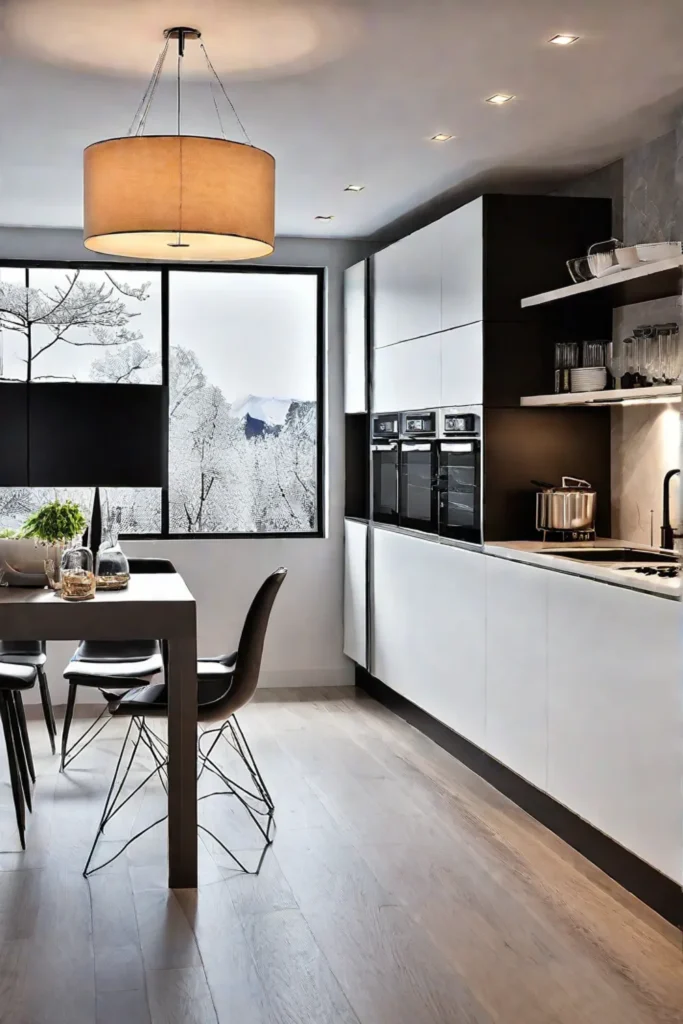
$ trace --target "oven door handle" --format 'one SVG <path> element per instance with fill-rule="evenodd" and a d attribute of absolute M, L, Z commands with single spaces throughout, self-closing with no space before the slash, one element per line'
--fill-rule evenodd
<path fill-rule="evenodd" d="M 402 442 L 402 451 L 407 452 L 427 452 L 432 450 L 432 443 L 412 443 Z"/>
<path fill-rule="evenodd" d="M 440 451 L 447 453 L 464 453 L 473 452 L 477 450 L 478 441 L 473 439 L 471 440 L 457 442 L 453 441 L 445 442 L 441 443 Z"/>

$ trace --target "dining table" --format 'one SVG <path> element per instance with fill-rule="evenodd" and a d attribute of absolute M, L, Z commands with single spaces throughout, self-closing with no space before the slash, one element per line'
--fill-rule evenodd
<path fill-rule="evenodd" d="M 127 589 L 119 591 L 98 591 L 92 600 L 66 601 L 54 590 L 0 585 L 0 638 L 14 640 L 137 640 L 153 638 L 165 642 L 168 693 L 168 884 L 170 888 L 197 888 L 197 669 L 196 602 L 180 574 L 132 574 Z"/>

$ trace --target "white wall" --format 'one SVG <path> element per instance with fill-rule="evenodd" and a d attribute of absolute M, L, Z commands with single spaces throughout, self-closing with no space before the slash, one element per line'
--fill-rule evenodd
<path fill-rule="evenodd" d="M 265 575 L 282 564 L 290 571 L 275 607 L 264 657 L 262 680 L 264 686 L 329 685 L 352 683 L 352 665 L 342 654 L 343 594 L 343 506 L 344 502 L 342 304 L 343 270 L 369 254 L 370 248 L 363 242 L 288 238 L 277 240 L 275 254 L 259 264 L 298 266 L 324 266 L 327 270 L 327 391 L 326 414 L 327 438 L 327 465 L 326 536 L 322 538 L 149 541 L 128 542 L 123 546 L 132 555 L 154 555 L 171 558 L 188 583 L 198 603 L 198 638 L 200 654 L 212 654 L 235 648 L 248 602 Z M 81 231 L 64 230 L 0 228 L 0 259 L 87 260 L 96 257 L 83 248 Z M 49 645 L 48 671 L 54 703 L 64 703 L 67 690 L 60 675 L 73 650 L 73 644 L 55 643 Z M 85 702 L 94 697 L 85 692 Z"/>

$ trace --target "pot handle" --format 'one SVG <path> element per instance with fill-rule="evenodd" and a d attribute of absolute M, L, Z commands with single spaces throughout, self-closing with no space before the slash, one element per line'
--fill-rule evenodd
<path fill-rule="evenodd" d="M 590 483 L 582 479 L 569 476 L 562 476 L 562 488 L 574 486 L 578 488 L 591 490 L 592 488 Z"/>

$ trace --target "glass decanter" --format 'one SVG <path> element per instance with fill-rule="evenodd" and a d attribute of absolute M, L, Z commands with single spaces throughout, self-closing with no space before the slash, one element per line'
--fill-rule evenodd
<path fill-rule="evenodd" d="M 61 596 L 66 600 L 88 600 L 95 597 L 95 576 L 93 570 L 93 557 L 89 549 L 84 547 L 74 547 L 66 550 L 62 556 L 61 569 Z"/>
<path fill-rule="evenodd" d="M 96 585 L 98 589 L 119 590 L 127 587 L 130 577 L 128 560 L 121 549 L 118 539 L 121 522 L 121 508 L 117 508 L 113 516 L 109 515 L 102 543 L 97 554 L 96 565 Z"/>

